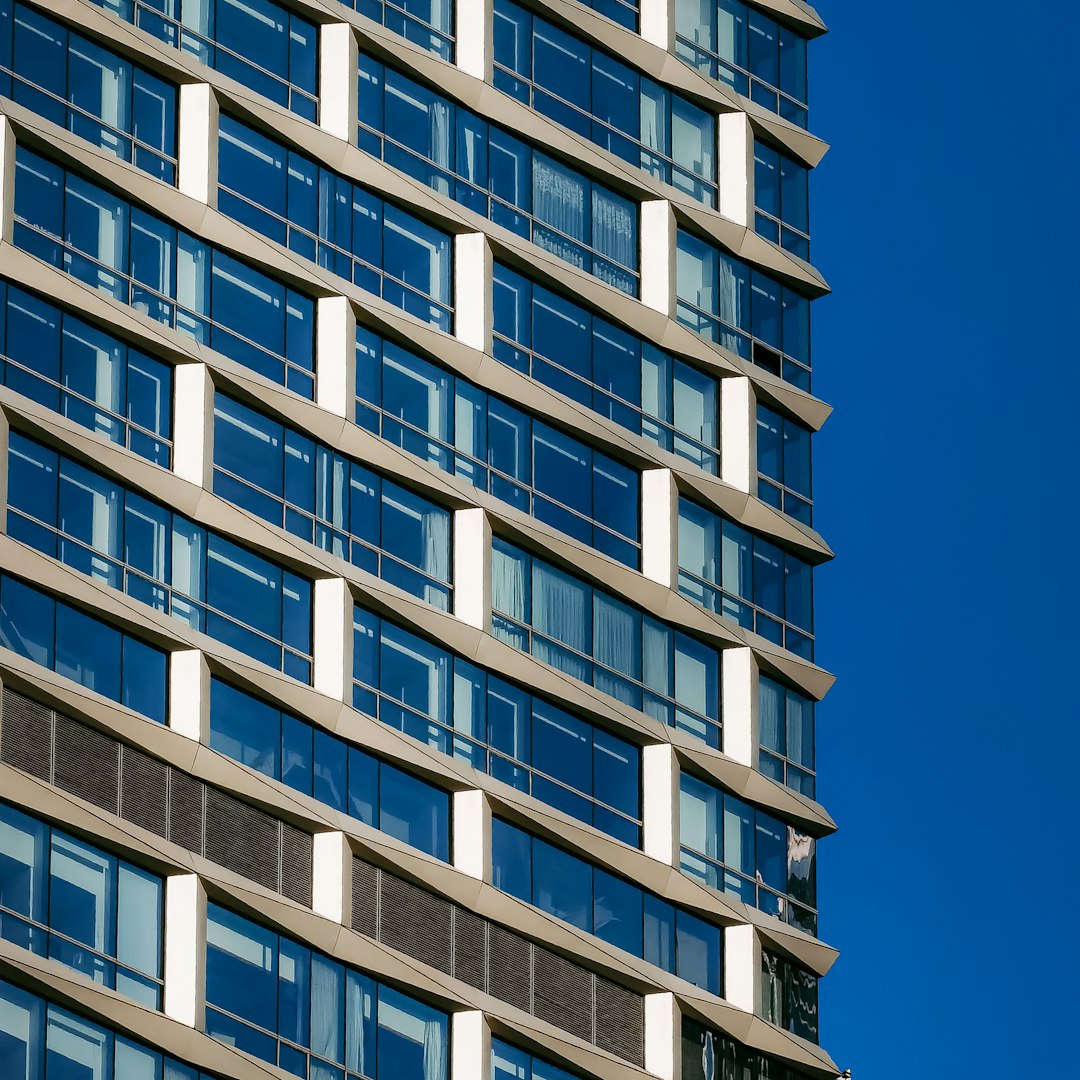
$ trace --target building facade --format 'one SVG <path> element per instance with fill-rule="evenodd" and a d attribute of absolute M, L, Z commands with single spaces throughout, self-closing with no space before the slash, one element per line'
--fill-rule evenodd
<path fill-rule="evenodd" d="M 812 571 L 832 554 L 812 522 L 811 441 L 830 409 L 811 392 L 810 305 L 828 289 L 811 260 L 807 178 L 826 148 L 807 128 L 807 46 L 825 26 L 802 0 L 355 0 L 0 0 L 0 1076 L 30 1080 L 201 1080 L 205 1078 L 828 1080 L 839 1071 L 819 1043 L 818 984 L 837 956 L 818 929 L 815 844 L 835 828 L 815 789 L 814 709 L 833 679 L 814 662 Z"/>

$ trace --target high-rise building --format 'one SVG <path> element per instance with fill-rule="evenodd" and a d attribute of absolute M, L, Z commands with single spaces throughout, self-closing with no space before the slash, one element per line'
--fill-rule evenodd
<path fill-rule="evenodd" d="M 817 986 L 836 954 L 818 935 L 816 842 L 835 828 L 815 792 L 814 709 L 832 680 L 814 661 L 812 572 L 831 552 L 812 524 L 810 443 L 829 410 L 810 390 L 809 306 L 827 287 L 810 260 L 807 175 L 826 149 L 807 129 L 807 45 L 825 26 L 798 0 L 301 0 L 0 0 L 0 679 L 0 1078 L 10 1080 L 190 1080 L 213 1077 L 402 1080 L 829 1080 L 838 1070 L 818 1042 Z"/>

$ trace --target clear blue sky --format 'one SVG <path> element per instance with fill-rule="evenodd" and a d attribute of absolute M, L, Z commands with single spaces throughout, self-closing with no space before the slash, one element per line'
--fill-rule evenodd
<path fill-rule="evenodd" d="M 837 409 L 815 442 L 815 521 L 839 557 L 817 574 L 818 659 L 840 679 L 818 713 L 819 793 L 842 829 L 820 848 L 823 935 L 842 956 L 822 987 L 822 1042 L 857 1080 L 955 1080 L 1080 1075 L 1064 1053 L 1080 1005 L 1080 856 L 1075 819 L 1080 813 L 1078 554 L 1080 352 L 1071 325 L 1080 315 L 1076 277 L 1080 18 L 1066 0 L 879 4 L 870 0 L 824 0 L 817 6 L 832 32 L 811 46 L 811 125 L 833 148 L 812 178 L 813 254 L 835 293 L 815 305 L 814 390 Z"/>

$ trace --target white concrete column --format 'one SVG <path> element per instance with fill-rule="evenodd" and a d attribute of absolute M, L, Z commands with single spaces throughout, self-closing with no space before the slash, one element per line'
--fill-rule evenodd
<path fill-rule="evenodd" d="M 486 514 L 481 508 L 467 508 L 454 512 L 453 534 L 454 614 L 465 623 L 482 630 L 488 629 L 490 623 L 491 601 L 491 559 L 492 533 Z"/>
<path fill-rule="evenodd" d="M 641 479 L 642 566 L 644 577 L 670 588 L 677 584 L 678 495 L 673 472 L 668 469 L 652 469 L 642 472 Z"/>
<path fill-rule="evenodd" d="M 724 934 L 724 962 L 725 968 L 724 997 L 733 1006 L 750 1013 L 755 1012 L 757 1001 L 757 988 L 760 977 L 760 946 L 753 926 L 747 923 L 726 927 Z"/>
<path fill-rule="evenodd" d="M 756 399 L 749 379 L 742 376 L 733 376 L 720 379 L 720 421 L 721 480 L 740 491 L 756 495 Z"/>
<path fill-rule="evenodd" d="M 640 0 L 640 34 L 643 40 L 655 45 L 664 51 L 673 52 L 675 44 L 674 4 L 668 0 Z"/>
<path fill-rule="evenodd" d="M 211 674 L 203 653 L 199 650 L 188 649 L 172 652 L 169 656 L 169 685 L 168 726 L 174 731 L 196 742 L 209 742 L 209 729 Z"/>
<path fill-rule="evenodd" d="M 753 134 L 747 114 L 741 112 L 720 113 L 718 120 L 718 171 L 719 189 L 718 210 L 724 216 L 740 225 L 750 227 L 753 222 Z"/>
<path fill-rule="evenodd" d="M 493 50 L 493 20 L 492 5 L 481 0 L 458 0 L 455 6 L 456 67 L 482 81 L 491 82 Z"/>
<path fill-rule="evenodd" d="M 722 673 L 722 711 L 723 727 L 722 750 L 729 758 L 754 768 L 757 762 L 757 706 L 758 686 L 757 667 L 749 647 L 724 648 L 721 655 Z"/>
<path fill-rule="evenodd" d="M 492 258 L 485 236 L 481 233 L 462 233 L 454 237 L 455 291 L 455 336 L 464 343 L 479 350 L 490 353 L 492 336 L 491 296 Z"/>
<path fill-rule="evenodd" d="M 178 149 L 178 188 L 182 193 L 210 206 L 217 207 L 219 109 L 215 94 L 207 83 L 181 83 L 179 98 Z"/>
<path fill-rule="evenodd" d="M 204 1026 L 205 1006 L 206 933 L 207 900 L 205 891 L 196 873 L 167 876 L 165 884 L 164 999 L 163 1010 L 165 1015 L 190 1027 L 201 1030 Z"/>
<path fill-rule="evenodd" d="M 174 368 L 173 447 L 173 471 L 182 478 L 203 488 L 212 489 L 213 455 L 213 430 L 214 388 L 208 367 L 199 361 L 179 364 Z"/>
<path fill-rule="evenodd" d="M 313 878 L 312 897 L 312 910 L 317 914 L 338 923 L 345 924 L 351 909 L 352 852 L 345 834 L 337 831 L 315 833 L 313 840 L 312 869 Z"/>
<path fill-rule="evenodd" d="M 640 209 L 641 272 L 641 300 L 643 304 L 668 316 L 673 315 L 675 308 L 675 281 L 674 266 L 677 232 L 675 218 L 670 205 L 666 200 L 649 200 L 642 203 Z"/>
<path fill-rule="evenodd" d="M 356 316 L 351 304 L 344 296 L 321 297 L 317 301 L 316 336 L 316 403 L 331 413 L 351 421 L 355 414 L 356 379 L 355 375 L 356 353 Z"/>
<path fill-rule="evenodd" d="M 316 690 L 336 700 L 352 701 L 352 684 L 353 598 L 347 582 L 341 578 L 323 578 L 314 581 L 314 631 L 313 635 L 314 661 L 313 685 Z"/>
<path fill-rule="evenodd" d="M 14 213 L 15 160 L 16 143 L 13 131 L 6 117 L 0 117 L 0 241 L 11 242 L 13 237 Z"/>
<path fill-rule="evenodd" d="M 319 57 L 319 124 L 323 130 L 351 144 L 356 144 L 358 113 L 358 43 L 352 27 L 345 23 L 331 23 L 320 26 Z"/>
<path fill-rule="evenodd" d="M 682 1075 L 681 1066 L 681 1016 L 674 994 L 670 993 L 646 994 L 644 999 L 645 1055 L 644 1067 L 646 1071 L 663 1080 L 674 1080 Z"/>
<path fill-rule="evenodd" d="M 451 1047 L 450 1080 L 491 1080 L 491 1033 L 481 1010 L 468 1010 L 451 1013 Z"/>
<path fill-rule="evenodd" d="M 452 818 L 452 861 L 455 868 L 471 877 L 484 881 L 491 881 L 491 852 L 492 818 L 490 805 L 481 789 L 454 792 Z"/>
<path fill-rule="evenodd" d="M 667 743 L 645 745 L 642 750 L 642 781 L 643 851 L 648 855 L 668 865 L 676 865 L 679 848 L 679 765 L 672 745 Z"/>

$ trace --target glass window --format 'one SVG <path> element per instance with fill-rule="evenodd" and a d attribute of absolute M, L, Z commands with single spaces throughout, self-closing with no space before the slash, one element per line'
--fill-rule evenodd
<path fill-rule="evenodd" d="M 455 376 L 361 327 L 357 333 L 357 368 L 358 422 L 368 429 L 578 539 L 635 568 L 640 564 L 639 495 L 640 480 L 637 472 Z"/>
<path fill-rule="evenodd" d="M 23 436 L 13 434 L 9 442 L 9 534 L 66 564 L 179 619 L 187 625 L 305 682 L 311 678 L 311 583 L 103 477 Z M 93 651 L 86 648 L 85 627 L 68 624 L 87 617 L 66 610 L 56 618 L 57 667 L 63 674 L 65 666 L 92 667 L 106 684 L 105 694 L 115 698 L 122 678 L 119 649 L 100 636 Z M 61 645 L 69 639 L 74 646 L 70 661 Z"/>
<path fill-rule="evenodd" d="M 393 32 L 448 61 L 453 61 L 455 52 L 454 27 L 454 0 L 350 0 L 351 6 L 369 18 L 385 26 Z"/>
<path fill-rule="evenodd" d="M 494 356 L 503 363 L 534 378 L 644 438 L 715 475 L 718 470 L 718 386 L 716 380 L 500 264 L 496 263 L 493 270 Z"/>
<path fill-rule="evenodd" d="M 294 291 L 153 216 L 19 146 L 16 150 L 15 245 L 59 267 L 95 288 L 311 400 L 314 394 L 314 300 Z M 142 386 L 139 408 L 148 407 L 148 387 Z"/>
<path fill-rule="evenodd" d="M 759 536 L 682 497 L 679 501 L 679 591 L 690 599 L 806 659 L 813 660 L 812 566 Z"/>
<path fill-rule="evenodd" d="M 369 57 L 361 55 L 358 145 L 427 185 L 529 239 L 551 253 L 631 295 L 639 293 L 638 210 L 637 205 L 450 101 Z M 420 240 L 417 257 L 421 259 L 431 240 Z"/>
<path fill-rule="evenodd" d="M 721 928 L 703 920 L 624 879 L 614 875 L 499 818 L 492 819 L 492 881 L 494 886 L 620 949 L 654 964 L 718 996 L 723 993 L 723 941 Z"/>
<path fill-rule="evenodd" d="M 720 742 L 719 689 L 719 659 L 717 651 L 512 545 L 498 538 L 493 541 L 492 594 L 494 634 L 500 639 L 670 725 L 680 727 L 718 748 Z"/>
<path fill-rule="evenodd" d="M 92 143 L 98 148 L 134 165 L 170 184 L 176 183 L 177 125 L 177 87 L 79 35 L 36 8 L 8 0 L 0 10 L 8 28 L 0 36 L 0 93 Z"/>
<path fill-rule="evenodd" d="M 766 775 L 810 798 L 815 798 L 815 759 L 814 704 L 813 700 L 762 675 L 759 680 L 760 715 L 759 720 L 759 770 Z"/>
<path fill-rule="evenodd" d="M 761 958 L 761 989 L 760 1014 L 764 1019 L 813 1043 L 818 1043 L 818 981 L 816 976 L 792 961 L 773 953 L 763 950 Z"/>
<path fill-rule="evenodd" d="M 158 723 L 165 723 L 167 688 L 167 658 L 164 652 L 71 607 L 13 577 L 3 574 L 0 578 L 0 645 L 114 700 Z M 91 640 L 94 644 L 92 651 L 86 647 Z"/>
<path fill-rule="evenodd" d="M 809 299 L 793 290 L 782 286 L 725 252 L 679 228 L 677 239 L 676 266 L 677 320 L 705 338 L 807 391 L 810 386 Z"/>
<path fill-rule="evenodd" d="M 396 768 L 301 719 L 284 712 L 215 678 L 211 681 L 210 747 L 335 809 L 351 815 L 443 861 L 450 861 L 450 801 L 449 794 Z"/>
<path fill-rule="evenodd" d="M 723 790 L 683 772 L 680 781 L 681 870 L 719 892 L 725 893 L 816 936 L 816 840 Z"/>
<path fill-rule="evenodd" d="M 447 332 L 452 331 L 452 245 L 450 236 L 278 143 L 224 114 L 220 122 L 219 163 L 219 207 L 222 212 L 419 318 Z"/>
<path fill-rule="evenodd" d="M 716 118 L 686 99 L 652 82 L 620 61 L 561 30 L 509 0 L 496 0 L 494 11 L 494 86 L 635 166 L 676 187 L 709 206 L 716 206 Z M 621 0 L 606 0 L 618 7 Z"/>
<path fill-rule="evenodd" d="M 676 55 L 689 65 L 804 129 L 808 125 L 806 70 L 806 37 L 738 0 L 676 0 Z"/>
<path fill-rule="evenodd" d="M 36 954 L 54 959 L 97 983 L 117 991 L 154 1010 L 161 1007 L 163 949 L 163 879 L 59 831 L 5 804 L 0 805 L 0 936 Z"/>
<path fill-rule="evenodd" d="M 579 1074 L 567 1071 L 497 1038 L 492 1038 L 492 1072 L 493 1080 L 583 1080 Z"/>
<path fill-rule="evenodd" d="M 315 24 L 269 0 L 140 0 L 92 0 L 146 32 L 308 120 L 317 121 L 319 104 L 317 91 L 318 33 Z"/>
<path fill-rule="evenodd" d="M 755 141 L 755 228 L 758 233 L 804 260 L 809 260 L 809 220 L 808 169 L 760 141 Z"/>
<path fill-rule="evenodd" d="M 425 1080 L 448 1080 L 449 1015 L 231 912 L 210 903 L 207 917 L 206 1030 L 209 1035 L 300 1077 L 321 1080 L 342 1076 L 342 1069 L 370 1078 L 423 1076 Z"/>
<path fill-rule="evenodd" d="M 811 432 L 801 425 L 759 404 L 757 411 L 757 462 L 759 498 L 804 524 L 812 525 L 811 466 Z"/>
<path fill-rule="evenodd" d="M 358 608 L 354 608 L 354 707 L 533 796 L 634 846 L 640 845 L 640 751 L 635 745 L 540 699 L 466 661 Z"/>
<path fill-rule="evenodd" d="M 320 548 L 345 559 L 444 610 L 451 607 L 451 512 L 220 393 L 215 396 L 214 493 Z"/>

